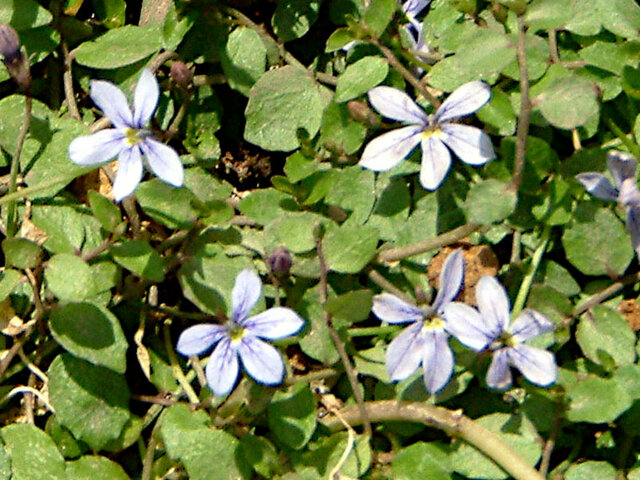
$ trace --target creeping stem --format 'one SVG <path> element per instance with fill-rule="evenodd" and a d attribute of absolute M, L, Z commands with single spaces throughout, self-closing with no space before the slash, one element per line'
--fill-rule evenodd
<path fill-rule="evenodd" d="M 9 196 L 17 191 L 17 179 L 19 170 L 20 158 L 25 139 L 30 127 L 32 108 L 32 100 L 31 93 L 28 89 L 25 93 L 25 112 L 16 143 L 16 147 L 12 158 L 10 171 L 9 186 L 7 196 Z M 8 201 L 7 226 L 7 238 L 15 236 L 17 229 L 17 214 L 16 201 L 12 199 Z"/>

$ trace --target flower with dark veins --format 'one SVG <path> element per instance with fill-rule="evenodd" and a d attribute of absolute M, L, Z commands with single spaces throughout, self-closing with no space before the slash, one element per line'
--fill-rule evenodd
<path fill-rule="evenodd" d="M 380 319 L 390 324 L 413 323 L 391 341 L 386 354 L 386 364 L 391 380 L 398 381 L 408 378 L 421 364 L 424 372 L 423 376 L 426 389 L 433 394 L 443 389 L 449 381 L 454 369 L 454 355 L 448 343 L 447 322 L 443 315 L 445 307 L 457 296 L 464 281 L 464 260 L 461 250 L 457 250 L 447 257 L 440 275 L 440 288 L 433 304 L 429 309 L 424 310 L 406 302 L 395 295 L 384 293 L 374 296 L 372 311 Z"/>
<path fill-rule="evenodd" d="M 375 171 L 385 171 L 390 170 L 411 153 L 417 145 L 421 143 L 422 155 L 420 175 L 420 183 L 425 189 L 434 190 L 439 187 L 449 170 L 451 162 L 450 148 L 464 163 L 476 166 L 482 165 L 496 157 L 489 136 L 479 128 L 456 123 L 459 118 L 475 112 L 488 102 L 491 96 L 491 89 L 482 81 L 473 81 L 460 86 L 441 105 L 432 116 L 427 115 L 405 92 L 388 86 L 379 86 L 369 91 L 368 98 L 373 107 L 384 116 L 408 124 L 408 125 L 383 134 L 368 143 L 364 150 L 359 165 Z"/>
<path fill-rule="evenodd" d="M 554 324 L 536 310 L 526 309 L 511 323 L 510 316 L 510 306 L 507 294 L 503 286 L 493 276 L 483 276 L 476 286 L 477 309 L 459 302 L 452 302 L 445 306 L 444 314 L 447 319 L 448 331 L 466 346 L 478 352 L 488 349 L 494 355 L 486 377 L 487 385 L 491 388 L 503 390 L 512 384 L 511 366 L 515 367 L 532 383 L 543 387 L 553 384 L 557 377 L 557 367 L 553 353 L 527 345 L 524 342 L 554 329 Z"/>
<path fill-rule="evenodd" d="M 224 324 L 202 324 L 193 326 L 185 330 L 180 336 L 177 343 L 177 351 L 186 356 L 198 355 L 215 347 L 207 363 L 205 370 L 208 385 L 217 396 L 227 395 L 232 389 L 237 379 L 241 364 L 246 372 L 258 382 L 267 385 L 278 385 L 284 380 L 285 366 L 278 350 L 262 340 L 275 340 L 296 334 L 304 326 L 304 321 L 291 309 L 284 307 L 274 307 L 253 316 L 247 316 L 261 296 L 262 284 L 258 275 L 250 269 L 245 269 L 238 274 L 232 292 L 232 317 Z"/>
<path fill-rule="evenodd" d="M 95 104 L 101 109 L 115 127 L 101 130 L 91 135 L 78 137 L 72 141 L 69 147 L 69 156 L 74 163 L 85 166 L 103 164 L 118 155 L 118 168 L 113 188 L 114 199 L 120 201 L 132 194 L 143 177 L 143 158 L 152 172 L 165 182 L 176 187 L 182 186 L 184 175 L 183 166 L 175 150 L 155 138 L 150 130 L 145 128 L 156 109 L 159 96 L 159 88 L 156 77 L 146 68 L 141 75 L 134 93 L 133 112 L 129 107 L 124 93 L 111 82 L 96 80 L 91 82 L 90 95 Z"/>

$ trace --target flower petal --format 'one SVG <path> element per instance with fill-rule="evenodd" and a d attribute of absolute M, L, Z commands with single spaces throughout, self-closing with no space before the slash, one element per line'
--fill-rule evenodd
<path fill-rule="evenodd" d="M 151 169 L 160 179 L 169 184 L 176 187 L 182 187 L 184 178 L 184 169 L 177 153 L 174 149 L 158 141 L 151 138 L 146 138 L 140 145 Z"/>
<path fill-rule="evenodd" d="M 480 351 L 486 348 L 494 339 L 491 333 L 487 329 L 479 312 L 473 308 L 465 304 L 458 302 L 452 302 L 445 305 L 443 314 L 446 321 L 445 328 L 449 333 L 457 338 L 461 343 L 475 351 Z"/>
<path fill-rule="evenodd" d="M 118 159 L 118 168 L 115 181 L 113 185 L 113 192 L 115 201 L 118 202 L 132 194 L 141 180 L 143 171 L 140 149 L 135 146 L 123 149 L 120 153 Z"/>
<path fill-rule="evenodd" d="M 362 154 L 359 164 L 363 167 L 376 171 L 384 171 L 392 169 L 394 167 L 407 156 L 408 156 L 420 141 L 421 137 L 422 126 L 412 125 L 387 132 L 375 138 L 367 144 Z"/>
<path fill-rule="evenodd" d="M 251 336 L 246 336 L 242 340 L 238 348 L 238 353 L 245 369 L 250 376 L 260 383 L 267 385 L 276 385 L 281 383 L 284 377 L 285 371 L 284 363 L 280 354 L 274 347 L 259 339 Z"/>
<path fill-rule="evenodd" d="M 274 307 L 252 317 L 250 317 L 241 323 L 244 328 L 252 335 L 272 340 L 279 339 L 293 335 L 300 331 L 304 324 L 304 320 L 295 312 L 289 308 L 283 307 Z"/>
<path fill-rule="evenodd" d="M 509 360 L 507 353 L 508 349 L 500 349 L 495 351 L 489 368 L 486 377 L 487 385 L 491 388 L 499 390 L 506 390 L 512 383 L 512 376 L 510 371 Z"/>
<path fill-rule="evenodd" d="M 633 206 L 640 206 L 640 193 L 637 182 L 635 178 L 624 179 L 620 187 L 618 197 L 618 202 L 622 205 L 626 207 Z"/>
<path fill-rule="evenodd" d="M 226 333 L 226 329 L 222 325 L 208 324 L 200 324 L 188 328 L 181 333 L 176 346 L 176 350 L 182 355 L 187 356 L 199 355 L 214 345 L 224 337 Z"/>
<path fill-rule="evenodd" d="M 447 335 L 444 331 L 432 330 L 427 335 L 423 343 L 422 352 L 422 364 L 424 372 L 424 380 L 425 386 L 430 394 L 436 393 L 444 388 L 450 380 L 454 367 L 454 358 L 453 353 L 449 345 Z"/>
<path fill-rule="evenodd" d="M 142 73 L 137 83 L 134 95 L 134 105 L 133 120 L 137 128 L 143 128 L 151 118 L 157 106 L 159 95 L 159 87 L 155 76 L 149 69 L 143 69 Z"/>
<path fill-rule="evenodd" d="M 384 86 L 380 86 L 372 89 L 368 92 L 368 97 L 371 104 L 377 111 L 386 117 L 402 122 L 414 124 L 419 124 L 424 127 L 428 122 L 428 118 L 425 112 L 415 103 L 411 97 L 401 90 L 392 87 Z"/>
<path fill-rule="evenodd" d="M 491 97 L 491 90 L 489 86 L 481 81 L 473 81 L 465 84 L 456 89 L 442 104 L 435 113 L 434 119 L 436 124 L 471 114 L 479 109 L 489 101 Z"/>
<path fill-rule="evenodd" d="M 504 332 L 508 326 L 510 321 L 510 303 L 506 291 L 496 278 L 491 276 L 483 276 L 478 283 L 476 287 L 476 296 L 479 310 L 488 331 L 493 333 L 494 339 Z"/>
<path fill-rule="evenodd" d="M 132 116 L 127 100 L 123 92 L 115 85 L 109 81 L 93 80 L 90 85 L 90 96 L 95 104 L 101 109 L 115 127 L 120 128 L 134 127 Z"/>
<path fill-rule="evenodd" d="M 118 129 L 106 129 L 87 136 L 81 136 L 76 138 L 70 143 L 68 151 L 70 159 L 78 165 L 85 166 L 100 164 L 114 158 L 126 146 L 123 133 Z"/>
<path fill-rule="evenodd" d="M 451 162 L 451 157 L 449 151 L 436 134 L 432 134 L 423 138 L 421 143 L 422 153 L 422 157 L 420 175 L 420 183 L 425 189 L 432 190 L 436 190 L 440 185 L 446 176 L 449 170 Z"/>
<path fill-rule="evenodd" d="M 418 322 L 408 327 L 392 340 L 387 349 L 386 356 L 386 366 L 391 380 L 396 381 L 405 379 L 411 375 L 419 366 L 422 360 L 422 351 L 424 339 L 422 332 L 422 322 Z"/>
<path fill-rule="evenodd" d="M 607 177 L 601 173 L 597 172 L 587 172 L 581 173 L 574 177 L 583 185 L 587 192 L 599 199 L 607 201 L 617 201 L 618 193 L 617 189 L 613 186 Z"/>
<path fill-rule="evenodd" d="M 232 292 L 232 320 L 240 325 L 242 325 L 248 314 L 258 301 L 261 295 L 262 289 L 262 283 L 260 278 L 252 269 L 244 269 L 237 275 Z"/>
<path fill-rule="evenodd" d="M 205 369 L 207 383 L 216 396 L 223 396 L 229 393 L 232 389 L 237 379 L 239 371 L 239 366 L 236 349 L 228 337 L 224 337 L 218 343 L 209 359 Z"/>
<path fill-rule="evenodd" d="M 513 323 L 511 327 L 511 333 L 516 341 L 521 342 L 534 338 L 546 332 L 553 331 L 555 327 L 553 323 L 543 315 L 536 311 L 531 309 L 525 309 Z"/>
<path fill-rule="evenodd" d="M 634 206 L 627 209 L 627 218 L 626 225 L 631 238 L 632 245 L 638 256 L 640 259 L 640 206 Z"/>
<path fill-rule="evenodd" d="M 372 304 L 372 312 L 382 321 L 392 324 L 404 323 L 422 320 L 424 316 L 424 312 L 420 308 L 405 301 L 396 296 L 389 293 L 383 293 L 374 296 Z"/>
<path fill-rule="evenodd" d="M 433 308 L 439 315 L 443 315 L 444 306 L 452 301 L 457 296 L 464 281 L 464 258 L 461 250 L 457 249 L 447 257 L 441 270 L 439 281 L 439 290 L 437 295 L 433 304 Z"/>
<path fill-rule="evenodd" d="M 440 128 L 442 132 L 442 141 L 464 162 L 470 165 L 482 165 L 496 157 L 490 138 L 485 132 L 475 127 L 461 124 L 441 124 Z"/>
<path fill-rule="evenodd" d="M 635 158 L 630 154 L 618 151 L 611 151 L 607 153 L 607 165 L 614 179 L 615 184 L 619 188 L 624 180 L 633 178 L 635 180 L 637 162 Z"/>
<path fill-rule="evenodd" d="M 431 3 L 431 0 L 406 0 L 402 5 L 402 11 L 409 17 L 414 17 L 420 13 L 425 7 Z"/>
<path fill-rule="evenodd" d="M 508 356 L 513 365 L 520 370 L 520 371 L 528 381 L 534 384 L 545 387 L 555 383 L 557 376 L 557 367 L 554 355 L 548 351 L 522 344 L 515 347 L 507 349 Z"/>

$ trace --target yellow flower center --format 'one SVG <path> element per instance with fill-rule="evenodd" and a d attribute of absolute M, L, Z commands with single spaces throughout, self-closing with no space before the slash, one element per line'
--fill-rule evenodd
<path fill-rule="evenodd" d="M 434 316 L 426 318 L 423 322 L 422 330 L 425 331 L 441 330 L 444 329 L 444 320 L 439 317 L 434 315 Z"/>
<path fill-rule="evenodd" d="M 434 125 L 429 127 L 421 133 L 423 138 L 427 138 L 433 136 L 437 138 L 442 136 L 442 130 L 436 125 Z"/>
<path fill-rule="evenodd" d="M 232 322 L 228 322 L 227 326 L 229 333 L 230 338 L 233 343 L 237 343 L 241 341 L 244 337 L 247 331 L 242 327 Z"/>

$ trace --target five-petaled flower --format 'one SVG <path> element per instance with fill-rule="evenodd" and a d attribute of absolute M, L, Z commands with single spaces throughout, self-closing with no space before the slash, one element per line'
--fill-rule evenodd
<path fill-rule="evenodd" d="M 374 296 L 372 312 L 381 320 L 393 324 L 414 322 L 391 341 L 386 354 L 386 364 L 391 380 L 398 381 L 407 378 L 422 364 L 426 389 L 432 394 L 442 390 L 448 382 L 454 369 L 454 355 L 448 343 L 447 323 L 443 315 L 445 307 L 456 297 L 464 281 L 464 259 L 459 249 L 447 257 L 440 275 L 439 291 L 431 308 L 426 311 L 408 303 L 394 295 L 385 293 Z"/>
<path fill-rule="evenodd" d="M 182 164 L 176 152 L 170 147 L 155 139 L 150 131 L 145 128 L 157 107 L 159 95 L 159 87 L 154 75 L 145 68 L 140 77 L 134 93 L 133 112 L 129 107 L 124 93 L 112 83 L 105 81 L 91 81 L 90 94 L 93 101 L 109 119 L 115 128 L 101 130 L 91 135 L 78 137 L 72 141 L 69 147 L 69 156 L 74 163 L 85 166 L 101 164 L 118 155 L 118 169 L 113 187 L 115 201 L 120 201 L 133 193 L 143 174 L 143 155 L 151 170 L 166 183 L 178 187 L 182 186 L 184 173 Z"/>
<path fill-rule="evenodd" d="M 512 382 L 510 366 L 516 367 L 531 383 L 541 386 L 548 386 L 555 382 L 557 377 L 557 366 L 553 354 L 544 350 L 522 343 L 554 329 L 554 324 L 536 310 L 525 309 L 511 324 L 509 299 L 504 288 L 493 276 L 483 276 L 476 287 L 478 310 L 460 302 L 452 302 L 445 306 L 444 314 L 447 319 L 447 328 L 460 342 L 475 351 L 490 350 L 493 356 L 486 378 L 488 387 L 501 390 L 508 388 Z"/>
<path fill-rule="evenodd" d="M 231 391 L 238 377 L 240 361 L 248 374 L 257 381 L 266 385 L 276 385 L 282 382 L 285 372 L 284 364 L 279 351 L 261 339 L 276 340 L 295 334 L 303 327 L 304 321 L 291 309 L 284 307 L 274 307 L 251 317 L 247 316 L 261 296 L 262 284 L 257 274 L 248 268 L 238 273 L 232 292 L 232 317 L 224 325 L 210 324 L 201 324 L 190 327 L 180 335 L 177 345 L 178 352 L 186 356 L 198 355 L 215 346 L 206 366 L 205 371 L 208 385 L 216 395 L 223 396 Z"/>
<path fill-rule="evenodd" d="M 482 81 L 473 81 L 465 84 L 454 91 L 436 111 L 434 115 L 429 116 L 404 92 L 388 86 L 382 86 L 374 88 L 368 92 L 369 101 L 376 110 L 386 117 L 410 124 L 381 135 L 373 140 L 366 146 L 359 163 L 363 167 L 376 171 L 385 171 L 391 169 L 407 156 L 421 142 L 422 158 L 420 174 L 420 183 L 425 189 L 434 190 L 440 186 L 450 167 L 451 159 L 448 147 L 464 162 L 471 165 L 482 165 L 496 157 L 489 136 L 481 130 L 472 126 L 455 123 L 457 119 L 475 112 L 488 102 L 491 96 L 490 88 Z"/>
<path fill-rule="evenodd" d="M 581 183 L 590 194 L 602 200 L 609 201 L 617 201 L 626 211 L 627 217 L 626 221 L 627 229 L 631 237 L 632 245 L 640 258 L 640 192 L 637 185 L 636 174 L 637 161 L 634 157 L 627 153 L 616 151 L 609 151 L 607 155 L 607 164 L 615 183 L 615 188 L 606 176 L 599 172 L 587 172 L 576 175 L 576 179 Z"/>

